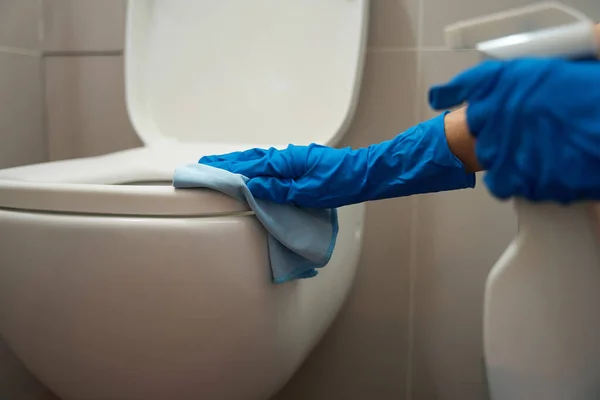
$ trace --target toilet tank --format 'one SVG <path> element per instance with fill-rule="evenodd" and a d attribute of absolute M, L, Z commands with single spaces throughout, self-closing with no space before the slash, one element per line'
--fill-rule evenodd
<path fill-rule="evenodd" d="M 368 11 L 368 0 L 305 0 L 292 2 L 277 0 L 129 0 L 125 52 L 126 97 L 129 114 L 138 135 L 147 146 L 167 141 L 236 144 L 261 147 L 316 143 L 335 145 L 345 131 L 354 113 L 361 82 Z"/>

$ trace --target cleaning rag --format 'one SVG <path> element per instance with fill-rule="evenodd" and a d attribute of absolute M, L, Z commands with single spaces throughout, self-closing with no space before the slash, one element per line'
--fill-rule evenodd
<path fill-rule="evenodd" d="M 249 179 L 244 176 L 202 164 L 192 164 L 179 167 L 174 171 L 173 186 L 180 189 L 207 188 L 215 190 L 247 203 L 268 233 L 268 247 L 273 281 L 278 284 L 297 279 L 315 277 L 318 269 L 326 265 L 331 258 L 336 241 L 338 230 L 337 209 L 312 209 L 302 208 L 291 205 L 282 205 L 254 198 L 248 189 L 246 184 Z"/>

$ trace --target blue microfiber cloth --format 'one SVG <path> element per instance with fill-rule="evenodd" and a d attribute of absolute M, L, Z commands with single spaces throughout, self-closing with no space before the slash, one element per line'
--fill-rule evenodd
<path fill-rule="evenodd" d="M 209 188 L 223 193 L 247 203 L 268 232 L 268 244 L 273 282 L 281 283 L 296 279 L 313 277 L 317 275 L 317 269 L 326 265 L 329 261 L 333 252 L 338 232 L 337 209 L 309 209 L 273 203 L 254 198 L 246 186 L 248 178 L 244 176 L 201 164 L 191 164 L 177 168 L 174 173 L 173 184 L 174 188 Z"/>

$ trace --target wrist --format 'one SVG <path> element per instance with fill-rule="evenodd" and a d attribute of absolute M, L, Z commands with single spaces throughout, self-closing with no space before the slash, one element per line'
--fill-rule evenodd
<path fill-rule="evenodd" d="M 596 47 L 597 53 L 596 53 L 598 58 L 600 58 L 600 24 L 597 24 L 594 29 L 595 35 Z"/>
<path fill-rule="evenodd" d="M 467 172 L 475 172 L 483 170 L 477 160 L 475 150 L 475 138 L 472 136 L 468 127 L 466 115 L 466 108 L 464 107 L 448 113 L 444 116 L 444 128 L 447 142 L 450 150 L 463 164 Z"/>

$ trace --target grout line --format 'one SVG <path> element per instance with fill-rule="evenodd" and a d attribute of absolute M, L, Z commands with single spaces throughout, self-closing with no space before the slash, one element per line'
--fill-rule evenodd
<path fill-rule="evenodd" d="M 79 57 L 84 56 L 93 57 L 116 56 L 122 56 L 124 51 L 120 50 L 93 51 L 92 51 L 80 50 L 82 51 L 47 51 L 43 52 L 43 57 Z"/>
<path fill-rule="evenodd" d="M 477 51 L 474 49 L 450 49 L 446 47 L 440 46 L 418 47 L 388 47 L 383 46 L 379 47 L 371 47 L 366 50 L 371 53 L 384 52 L 449 52 L 470 53 Z"/>
<path fill-rule="evenodd" d="M 46 25 L 45 27 L 44 8 L 45 10 L 44 4 L 44 0 L 38 0 L 37 5 L 38 14 L 37 18 L 38 20 L 37 27 L 38 45 L 41 50 L 44 46 L 45 32 Z"/>
<path fill-rule="evenodd" d="M 41 108 L 42 130 L 44 151 L 45 155 L 45 162 L 50 161 L 51 155 L 50 140 L 48 126 L 48 112 L 46 94 L 47 87 L 46 84 L 46 61 L 40 51 L 40 70 L 39 68 L 41 89 L 40 92 L 41 98 L 39 99 Z M 38 17 L 38 39 L 40 48 L 43 48 L 44 44 L 46 25 L 45 27 L 44 8 L 44 0 L 39 0 L 38 5 L 39 14 Z"/>
<path fill-rule="evenodd" d="M 27 49 L 18 48 L 6 46 L 0 46 L 0 53 L 12 54 L 26 56 L 40 57 L 42 53 L 39 50 Z"/>
<path fill-rule="evenodd" d="M 51 160 L 51 143 L 48 126 L 48 110 L 47 103 L 46 66 L 46 62 L 45 58 L 41 57 L 40 60 L 40 78 L 41 90 L 40 92 L 41 96 L 40 100 L 42 111 L 42 131 L 45 154 L 46 159 L 44 160 L 47 162 Z"/>
<path fill-rule="evenodd" d="M 411 400 L 413 396 L 413 383 L 414 375 L 413 371 L 414 357 L 414 342 L 416 295 L 416 285 L 418 265 L 418 259 L 417 255 L 418 247 L 418 238 L 419 208 L 420 204 L 418 195 L 411 198 L 411 214 L 410 227 L 409 250 L 409 263 L 408 314 L 407 355 L 407 361 L 405 389 L 405 400 Z M 417 33 L 416 76 L 417 81 L 416 85 L 417 95 L 415 96 L 418 100 L 414 112 L 415 112 L 414 119 L 415 123 L 420 123 L 422 107 L 420 94 L 422 90 L 423 83 L 422 66 L 423 61 L 422 52 L 424 25 L 424 0 L 418 0 Z"/>
<path fill-rule="evenodd" d="M 370 53 L 387 52 L 414 52 L 418 51 L 418 48 L 396 47 L 388 47 L 383 46 L 379 47 L 369 47 L 366 51 Z"/>
<path fill-rule="evenodd" d="M 405 400 L 412 400 L 413 384 L 414 347 L 415 317 L 416 295 L 417 265 L 418 259 L 417 255 L 418 245 L 418 233 L 419 211 L 420 205 L 418 196 L 411 197 L 411 213 L 410 228 L 409 251 L 409 304 L 408 321 L 407 360 L 406 387 Z"/>
<path fill-rule="evenodd" d="M 427 47 L 423 47 L 419 49 L 420 51 L 425 52 L 433 51 L 438 52 L 451 52 L 466 53 L 470 53 L 477 52 L 477 50 L 473 49 L 451 49 L 446 47 L 440 46 L 431 46 Z"/>

